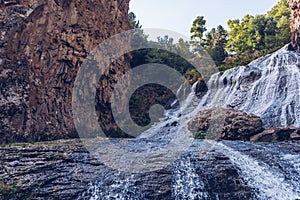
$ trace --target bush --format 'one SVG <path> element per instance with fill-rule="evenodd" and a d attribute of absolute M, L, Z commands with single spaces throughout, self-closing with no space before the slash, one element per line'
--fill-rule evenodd
<path fill-rule="evenodd" d="M 204 131 L 199 131 L 195 133 L 194 138 L 197 139 L 205 139 L 207 135 L 208 134 Z"/>
<path fill-rule="evenodd" d="M 233 68 L 239 66 L 245 66 L 256 59 L 267 55 L 268 54 L 272 53 L 278 50 L 281 47 L 279 47 L 275 48 L 262 50 L 256 50 L 253 52 L 248 51 L 238 54 L 231 55 L 227 57 L 224 61 L 225 64 L 218 67 L 220 71 L 225 71 L 228 69 Z"/>

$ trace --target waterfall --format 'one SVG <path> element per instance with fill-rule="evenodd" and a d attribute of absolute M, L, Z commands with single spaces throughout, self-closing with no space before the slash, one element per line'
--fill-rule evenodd
<path fill-rule="evenodd" d="M 132 142 L 126 141 L 127 147 L 134 148 L 146 152 L 162 148 L 172 139 L 177 132 L 184 133 L 188 132 L 187 123 L 200 111 L 208 108 L 219 107 L 232 108 L 255 114 L 261 117 L 266 127 L 295 126 L 300 127 L 300 54 L 293 52 L 289 52 L 286 47 L 276 52 L 254 61 L 247 66 L 238 67 L 228 70 L 223 73 L 214 74 L 207 83 L 208 91 L 200 100 L 195 94 L 196 83 L 192 87 L 192 91 L 187 95 L 184 87 L 179 88 L 178 95 L 182 89 L 185 99 L 179 107 L 175 105 L 180 101 L 176 100 L 172 103 L 172 109 L 165 112 L 165 117 L 161 119 Z M 219 156 L 221 165 L 226 163 L 226 158 L 238 171 L 238 175 L 231 175 L 244 184 L 240 186 L 237 182 L 238 187 L 250 187 L 253 199 L 267 200 L 271 199 L 278 200 L 286 199 L 293 200 L 300 199 L 300 186 L 299 182 L 300 172 L 300 157 L 295 152 L 289 151 L 289 147 L 283 147 L 276 145 L 265 147 L 265 144 L 250 144 L 234 141 L 234 146 L 244 145 L 250 148 L 237 150 L 228 146 L 225 142 L 206 142 L 194 144 L 186 151 L 191 154 L 199 156 L 201 151 L 200 145 L 209 145 L 204 151 L 214 150 L 220 154 L 215 157 L 208 157 L 212 160 Z M 158 193 L 165 191 L 164 199 L 219 199 L 219 193 L 214 192 L 213 188 L 207 187 L 208 182 L 201 177 L 194 166 L 197 159 L 193 160 L 188 156 L 183 156 L 166 168 L 171 172 L 159 171 L 144 175 L 149 178 L 145 181 L 143 175 L 137 176 L 128 174 L 126 175 L 120 172 L 104 175 L 96 182 L 91 185 L 88 191 L 91 200 L 102 199 L 147 199 L 145 194 L 150 195 L 154 190 Z M 277 154 L 270 157 L 271 161 L 267 162 L 256 153 L 250 154 L 248 149 L 260 147 L 262 153 L 266 152 L 265 156 L 272 154 Z M 164 180 L 171 175 L 172 182 L 152 180 L 157 177 L 160 172 Z M 240 196 L 229 192 L 225 195 L 236 195 L 232 199 L 244 199 L 249 196 Z M 169 185 L 161 185 L 165 190 L 155 186 L 156 182 Z M 285 153 L 279 153 L 281 148 L 288 149 Z M 161 155 L 156 155 L 154 159 L 161 160 Z M 272 162 L 277 163 L 276 167 L 272 166 Z M 144 183 L 150 180 L 152 184 Z M 180 140 L 181 144 L 187 140 Z M 268 151 L 273 148 L 277 151 Z M 152 185 L 155 189 L 149 189 Z M 203 173 L 209 173 L 204 170 Z"/>
<path fill-rule="evenodd" d="M 200 101 L 195 94 L 195 91 L 197 83 L 196 83 L 192 85 L 190 93 L 188 94 L 189 95 L 183 94 L 187 97 L 184 99 L 183 103 L 179 107 L 169 110 L 168 109 L 165 113 L 165 118 L 163 119 L 158 123 L 156 123 L 151 127 L 147 130 L 142 133 L 138 138 L 153 138 L 157 137 L 161 138 L 166 136 L 167 137 L 173 136 L 171 132 L 165 130 L 170 129 L 169 125 L 173 124 L 174 122 L 176 123 L 180 121 L 180 122 L 183 127 L 180 127 L 181 128 L 186 128 L 186 125 L 188 122 L 197 112 L 195 109 Z M 186 88 L 181 88 L 184 86 L 182 86 L 178 89 L 177 93 L 178 95 L 182 89 L 185 94 L 186 93 Z M 171 104 L 176 104 L 177 99 Z M 177 126 L 176 129 L 179 128 Z M 189 130 L 185 130 L 183 131 L 187 131 Z M 168 135 L 165 134 L 167 133 Z"/>
<path fill-rule="evenodd" d="M 300 155 L 287 154 L 282 156 L 282 160 L 285 161 L 289 162 L 298 174 L 299 177 L 300 175 Z"/>
<path fill-rule="evenodd" d="M 107 179 L 102 179 L 92 184 L 88 190 L 89 194 L 91 195 L 90 200 L 107 200 L 116 199 L 120 200 L 137 199 L 142 199 L 143 197 L 138 187 L 134 185 L 135 183 L 134 177 L 133 175 L 129 176 L 127 176 L 119 172 L 117 173 L 107 175 Z"/>
<path fill-rule="evenodd" d="M 184 159 L 180 159 L 177 163 L 173 164 L 175 165 L 173 175 L 173 188 L 172 186 L 173 192 L 173 198 L 177 200 L 186 199 L 194 200 L 199 199 L 207 199 L 208 195 L 204 187 L 204 183 L 196 172 L 191 161 L 189 157 Z"/>
<path fill-rule="evenodd" d="M 255 114 L 261 117 L 266 127 L 278 127 L 293 126 L 300 127 L 300 62 L 298 53 L 288 51 L 286 46 L 282 48 L 282 49 L 274 53 L 258 59 L 246 66 L 237 67 L 226 71 L 222 74 L 220 73 L 214 74 L 208 82 L 208 92 L 199 105 L 199 109 L 218 107 L 232 108 L 246 112 Z"/>
<path fill-rule="evenodd" d="M 270 199 L 279 200 L 285 199 L 289 199 L 293 200 L 300 199 L 300 185 L 297 183 L 292 183 L 286 180 L 285 179 L 284 175 L 272 169 L 266 164 L 232 149 L 229 147 L 221 143 L 217 143 L 216 147 L 219 151 L 223 153 L 230 158 L 230 159 L 240 170 L 242 177 L 246 183 L 254 189 L 255 195 L 254 199 L 266 200 Z M 296 184 L 299 188 L 294 188 Z M 299 181 L 298 179 L 294 181 Z"/>

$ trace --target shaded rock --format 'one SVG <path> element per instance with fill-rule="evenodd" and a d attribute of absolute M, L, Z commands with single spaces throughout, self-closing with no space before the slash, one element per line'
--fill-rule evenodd
<path fill-rule="evenodd" d="M 300 51 L 300 27 L 299 23 L 300 19 L 300 1 L 298 0 L 289 0 L 289 4 L 291 11 L 291 30 L 292 34 L 291 38 L 292 46 L 295 50 Z"/>
<path fill-rule="evenodd" d="M 257 116 L 253 114 L 248 114 L 244 112 L 236 110 L 230 109 L 210 109 L 204 110 L 199 112 L 197 116 L 189 122 L 188 127 L 189 125 L 189 130 L 195 134 L 200 131 L 205 131 L 207 134 L 207 138 L 212 139 L 237 140 L 249 140 L 251 136 L 252 136 L 263 131 L 262 123 L 261 119 Z"/>
<path fill-rule="evenodd" d="M 300 137 L 299 132 L 300 134 L 300 130 L 299 128 L 291 127 L 287 127 L 285 128 L 273 128 L 265 130 L 262 132 L 256 135 L 252 136 L 250 140 L 252 141 L 261 142 L 265 142 L 284 141 L 288 141 L 292 140 L 296 141 L 300 141 Z"/>
<path fill-rule="evenodd" d="M 88 54 L 99 44 L 114 34 L 130 29 L 130 24 L 128 18 L 129 0 L 119 1 L 98 0 L 89 2 L 80 0 L 69 1 L 63 0 L 45 0 L 39 1 L 35 0 L 17 1 L 0 1 L 0 112 L 0 143 L 8 143 L 18 141 L 37 141 L 77 136 L 72 117 L 71 105 L 73 86 L 78 70 Z M 103 72 L 104 76 L 100 80 L 97 88 L 96 103 L 97 113 L 104 130 L 117 130 L 117 126 L 114 122 L 110 109 L 111 95 L 118 78 L 129 70 L 130 55 L 124 55 L 109 65 L 110 70 Z M 122 91 L 122 97 L 126 91 Z M 118 106 L 122 109 L 122 105 Z"/>
<path fill-rule="evenodd" d="M 300 134 L 299 134 L 300 131 L 298 130 L 297 132 L 299 133 L 294 132 L 290 135 L 291 140 L 296 141 L 300 141 Z"/>
<path fill-rule="evenodd" d="M 204 80 L 205 79 L 199 79 L 196 86 L 195 92 L 198 97 L 202 97 L 203 96 L 207 93 L 208 89 L 208 88 Z"/>

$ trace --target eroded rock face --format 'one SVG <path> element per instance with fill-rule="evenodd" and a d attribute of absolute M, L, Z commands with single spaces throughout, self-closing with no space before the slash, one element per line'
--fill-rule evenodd
<path fill-rule="evenodd" d="M 1 89 L 0 98 L 0 143 L 6 143 L 14 141 L 35 141 L 67 137 L 76 137 L 71 109 L 72 88 L 78 69 L 90 51 L 103 41 L 113 35 L 130 28 L 128 18 L 129 0 L 121 1 L 99 0 L 92 1 L 74 0 L 45 0 L 39 1 L 35 0 L 7 1 L 0 1 L 0 85 Z M 129 56 L 123 56 L 113 63 L 103 79 L 99 83 L 96 100 L 98 103 L 101 125 L 107 129 L 117 129 L 113 123 L 112 116 L 108 108 L 110 104 L 110 95 L 117 78 L 123 75 L 129 68 Z"/>
<path fill-rule="evenodd" d="M 298 0 L 289 0 L 289 4 L 291 9 L 291 26 L 292 36 L 291 41 L 292 39 L 292 46 L 298 51 L 300 51 L 300 1 Z"/>
<path fill-rule="evenodd" d="M 207 137 L 211 139 L 238 140 L 245 140 L 249 141 L 250 137 L 263 131 L 262 121 L 259 117 L 253 114 L 248 114 L 244 112 L 238 110 L 230 109 L 210 109 L 204 110 L 199 112 L 197 116 L 189 122 L 189 130 L 195 134 L 200 131 L 204 131 L 208 134 Z"/>

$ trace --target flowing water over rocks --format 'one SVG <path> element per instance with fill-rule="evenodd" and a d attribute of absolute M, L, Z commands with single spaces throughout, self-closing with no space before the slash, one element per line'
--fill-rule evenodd
<path fill-rule="evenodd" d="M 141 173 L 131 173 L 127 170 L 133 167 L 128 162 L 120 166 L 126 166 L 126 170 L 117 170 L 105 165 L 104 159 L 118 162 L 115 157 L 96 157 L 91 154 L 77 141 L 59 141 L 50 143 L 0 148 L 0 199 L 111 199 L 210 199 L 214 200 L 269 199 L 286 199 L 293 200 L 300 199 L 300 161 L 299 157 L 300 149 L 299 143 L 284 142 L 280 143 L 256 143 L 237 141 L 194 140 L 182 151 L 171 159 L 160 154 L 152 158 L 153 162 L 142 167 L 151 167 L 156 162 L 162 164 L 160 168 Z M 248 113 L 253 113 L 261 117 L 266 127 L 277 126 L 300 126 L 299 88 L 300 82 L 299 55 L 284 48 L 273 54 L 257 60 L 245 67 L 241 67 L 229 70 L 222 74 L 213 75 L 208 84 L 208 92 L 202 99 L 198 99 L 194 93 L 190 93 L 181 107 L 166 111 L 166 117 L 134 140 L 116 139 L 108 141 L 123 147 L 128 153 L 149 153 L 165 148 L 177 134 L 183 134 L 183 138 L 189 138 L 188 123 L 198 112 L 204 109 L 214 107 L 222 107 L 240 109 Z M 223 120 L 215 120 L 217 124 Z M 188 142 L 185 140 L 180 143 Z"/>
<path fill-rule="evenodd" d="M 216 143 L 212 141 L 195 140 L 189 150 L 171 165 L 167 166 L 163 169 L 147 173 L 133 174 L 109 169 L 98 160 L 89 156 L 88 152 L 79 145 L 58 143 L 45 146 L 11 147 L 4 147 L 0 148 L 1 155 L 0 159 L 1 165 L 1 194 L 0 199 L 25 199 L 29 197 L 33 199 L 141 199 L 244 199 L 300 199 L 299 169 L 300 163 L 299 157 L 300 145 L 296 143 L 256 143 L 236 141 L 224 141 Z M 4 192 L 3 185 L 14 185 L 14 188 L 8 188 Z M 213 143 L 212 149 L 207 149 L 207 143 Z"/>
<path fill-rule="evenodd" d="M 252 113 L 261 117 L 266 128 L 273 127 L 280 127 L 293 126 L 300 127 L 300 67 L 299 53 L 288 51 L 288 46 L 286 46 L 274 53 L 258 59 L 246 66 L 237 67 L 226 71 L 222 74 L 219 73 L 212 76 L 208 83 L 208 92 L 199 105 L 199 109 L 217 107 L 233 108 L 248 113 Z"/>

